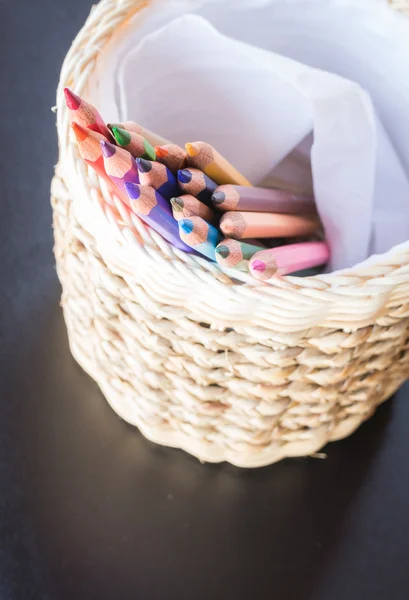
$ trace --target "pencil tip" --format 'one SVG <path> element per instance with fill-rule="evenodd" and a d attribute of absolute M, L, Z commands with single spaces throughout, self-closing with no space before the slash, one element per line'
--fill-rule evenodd
<path fill-rule="evenodd" d="M 183 199 L 178 197 L 175 197 L 170 200 L 172 206 L 175 210 L 179 212 L 183 210 L 184 204 Z"/>
<path fill-rule="evenodd" d="M 220 245 L 215 248 L 215 252 L 223 258 L 225 259 L 229 256 L 230 252 L 229 248 L 227 246 L 223 245 Z"/>
<path fill-rule="evenodd" d="M 262 261 L 258 260 L 254 260 L 251 264 L 251 269 L 254 270 L 258 272 L 264 272 L 266 267 L 265 263 Z"/>
<path fill-rule="evenodd" d="M 131 137 L 129 133 L 125 130 L 121 128 L 116 125 L 112 125 L 111 130 L 117 143 L 121 146 L 125 146 L 129 144 L 131 140 Z"/>
<path fill-rule="evenodd" d="M 116 151 L 115 146 L 106 140 L 101 140 L 100 143 L 101 149 L 103 156 L 107 158 L 112 157 L 115 153 Z"/>
<path fill-rule="evenodd" d="M 190 182 L 192 178 L 192 175 L 190 171 L 186 169 L 181 169 L 183 170 L 178 170 L 177 174 L 178 178 L 178 179 L 182 184 L 186 184 Z"/>
<path fill-rule="evenodd" d="M 107 123 L 107 126 L 111 131 L 115 128 L 113 127 L 119 128 L 121 127 L 120 124 L 116 123 Z"/>
<path fill-rule="evenodd" d="M 138 157 L 135 160 L 139 172 L 143 173 L 147 173 L 151 171 L 153 166 L 151 162 L 151 161 Z"/>
<path fill-rule="evenodd" d="M 125 186 L 127 194 L 130 199 L 135 200 L 139 198 L 140 196 L 140 189 L 139 185 L 132 182 L 125 182 Z"/>
<path fill-rule="evenodd" d="M 83 141 L 87 138 L 89 134 L 87 129 L 84 127 L 75 122 L 72 122 L 71 126 L 77 141 Z"/>
<path fill-rule="evenodd" d="M 227 238 L 234 230 L 234 225 L 231 220 L 225 217 L 223 217 L 220 223 L 220 228 L 221 230 L 225 235 Z"/>
<path fill-rule="evenodd" d="M 216 205 L 219 205 L 223 203 L 225 199 L 225 195 L 224 193 L 219 191 L 215 191 L 212 195 L 211 198 L 212 202 Z"/>
<path fill-rule="evenodd" d="M 64 87 L 64 91 L 67 107 L 71 110 L 76 110 L 80 107 L 81 101 L 80 97 L 75 94 L 67 87 L 65 89 Z"/>
<path fill-rule="evenodd" d="M 196 156 L 199 152 L 200 151 L 200 147 L 195 143 L 186 143 L 185 146 L 187 154 L 191 157 L 192 157 Z"/>
<path fill-rule="evenodd" d="M 162 158 L 166 157 L 168 155 L 168 151 L 161 146 L 155 146 L 155 152 L 157 157 Z"/>
<path fill-rule="evenodd" d="M 183 219 L 179 221 L 179 225 L 182 230 L 186 233 L 188 234 L 192 232 L 193 230 L 193 222 L 189 219 Z"/>

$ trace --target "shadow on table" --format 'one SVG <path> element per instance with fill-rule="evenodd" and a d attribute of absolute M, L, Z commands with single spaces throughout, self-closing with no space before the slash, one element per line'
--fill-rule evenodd
<path fill-rule="evenodd" d="M 70 355 L 62 316 L 53 296 L 47 309 L 47 327 L 34 331 L 21 357 L 20 371 L 25 377 L 15 380 L 16 392 L 25 398 L 15 416 L 17 427 L 16 443 L 23 444 L 16 468 L 21 473 L 26 510 L 33 525 L 42 562 L 48 569 L 48 585 L 53 587 L 54 600 L 75 598 L 122 599 L 248 599 L 254 597 L 303 600 L 312 598 L 317 583 L 342 541 L 344 523 L 380 452 L 393 410 L 393 403 L 387 403 L 350 439 L 327 446 L 328 459 L 292 459 L 258 470 L 240 470 L 228 465 L 204 465 L 180 451 L 163 448 L 146 441 L 136 430 L 118 418 L 106 403 L 95 384 L 76 364 Z"/>

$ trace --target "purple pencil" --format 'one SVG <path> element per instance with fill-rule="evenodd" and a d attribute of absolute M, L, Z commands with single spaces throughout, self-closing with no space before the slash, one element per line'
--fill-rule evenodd
<path fill-rule="evenodd" d="M 155 189 L 165 198 L 169 200 L 171 198 L 179 195 L 179 188 L 175 177 L 165 165 L 155 161 L 155 162 L 141 158 L 136 158 L 135 160 L 139 175 L 140 183 L 143 185 L 149 185 Z"/>
<path fill-rule="evenodd" d="M 104 162 L 104 166 L 107 174 L 116 185 L 126 193 L 125 183 L 129 182 L 137 184 L 139 183 L 139 175 L 134 158 L 132 156 L 128 151 L 112 144 L 105 140 L 101 140 L 100 144 Z"/>
<path fill-rule="evenodd" d="M 225 184 L 218 187 L 213 193 L 211 199 L 214 205 L 221 211 L 242 211 L 295 214 L 303 214 L 316 211 L 313 198 L 306 195 L 297 195 L 288 191 L 255 187 L 240 186 L 229 184 Z"/>
<path fill-rule="evenodd" d="M 159 193 L 151 187 L 130 182 L 124 184 L 130 203 L 131 209 L 147 224 L 169 242 L 176 247 L 187 252 L 193 252 L 192 248 L 183 242 L 180 237 L 178 223 L 173 217 L 170 206 L 166 199 Z"/>

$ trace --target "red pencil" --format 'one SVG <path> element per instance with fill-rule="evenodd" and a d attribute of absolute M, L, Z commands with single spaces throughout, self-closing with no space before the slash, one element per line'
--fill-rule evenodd
<path fill-rule="evenodd" d="M 65 88 L 64 91 L 67 107 L 69 108 L 71 122 L 75 122 L 91 130 L 101 134 L 110 141 L 114 141 L 111 133 L 97 110 L 94 106 L 82 99 L 71 91 L 69 88 Z"/>

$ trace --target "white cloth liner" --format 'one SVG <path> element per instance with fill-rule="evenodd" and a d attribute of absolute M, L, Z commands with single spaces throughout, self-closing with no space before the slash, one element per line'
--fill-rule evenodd
<path fill-rule="evenodd" d="M 290 177 L 299 188 L 311 188 L 311 172 L 317 204 L 332 251 L 331 269 L 350 267 L 374 253 L 382 253 L 409 238 L 409 21 L 391 10 L 382 0 L 155 0 L 148 9 L 137 15 L 120 35 L 114 37 L 99 63 L 95 79 L 98 84 L 90 87 L 90 99 L 100 107 L 103 117 L 112 121 L 132 119 L 178 143 L 203 139 L 213 144 L 255 184 L 272 177 Z"/>

